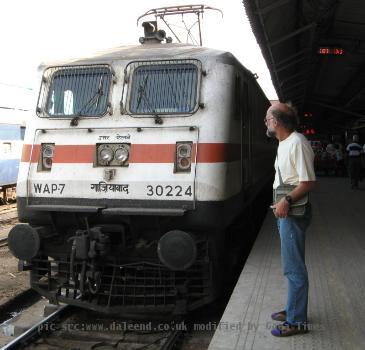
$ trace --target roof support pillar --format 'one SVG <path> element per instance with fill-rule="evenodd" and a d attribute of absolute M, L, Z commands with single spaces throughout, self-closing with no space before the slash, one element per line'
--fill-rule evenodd
<path fill-rule="evenodd" d="M 305 95 L 300 94 L 302 95 L 296 95 L 298 96 L 290 99 L 291 100 L 293 104 L 298 104 L 303 102 L 304 96 Z"/>
<path fill-rule="evenodd" d="M 298 93 L 295 93 L 292 95 L 291 96 L 289 95 L 291 99 L 292 100 L 296 100 L 300 98 L 303 98 L 304 96 L 305 95 L 301 92 L 296 92 Z"/>
<path fill-rule="evenodd" d="M 269 12 L 290 2 L 290 0 L 279 0 L 270 5 L 266 6 L 262 8 L 258 8 L 258 10 L 254 12 L 261 14 L 262 15 L 264 15 Z"/>
<path fill-rule="evenodd" d="M 301 86 L 305 84 L 306 84 L 306 80 L 304 80 L 300 81 L 295 83 L 296 84 L 290 85 L 287 87 L 281 90 L 284 92 L 290 91 L 294 88 L 299 87 L 297 86 Z"/>
<path fill-rule="evenodd" d="M 361 118 L 365 118 L 365 115 L 355 112 L 350 111 L 340 107 L 336 107 L 328 104 L 314 101 L 310 101 L 310 103 L 324 107 L 330 109 L 335 110 L 342 113 L 355 116 Z"/>
<path fill-rule="evenodd" d="M 357 93 L 352 96 L 350 100 L 346 103 L 346 107 L 351 105 L 355 100 L 359 99 L 359 96 L 363 95 L 365 91 L 365 88 L 359 88 L 361 89 L 357 91 Z"/>
<path fill-rule="evenodd" d="M 311 30 L 316 27 L 316 23 L 310 23 L 308 25 L 298 29 L 297 30 L 278 39 L 268 44 L 271 47 L 275 46 L 289 39 L 306 31 Z"/>
<path fill-rule="evenodd" d="M 310 48 L 306 48 L 280 61 L 275 64 L 278 68 L 282 65 L 298 57 L 303 57 L 303 55 L 311 51 Z"/>
<path fill-rule="evenodd" d="M 308 69 L 306 70 L 304 70 L 297 73 L 293 75 L 292 75 L 288 78 L 283 80 L 280 84 L 281 88 L 282 87 L 288 83 L 286 82 L 288 82 L 299 77 L 308 73 Z"/>
<path fill-rule="evenodd" d="M 309 57 L 306 56 L 302 57 L 296 60 L 292 61 L 289 63 L 283 66 L 276 69 L 275 70 L 277 73 L 300 62 L 304 60 L 307 60 L 308 58 Z"/>

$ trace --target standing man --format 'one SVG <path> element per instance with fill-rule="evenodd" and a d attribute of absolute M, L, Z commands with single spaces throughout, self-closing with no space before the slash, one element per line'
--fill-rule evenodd
<path fill-rule="evenodd" d="M 336 143 L 335 145 L 336 153 L 335 151 L 336 163 L 336 170 L 335 172 L 336 176 L 344 176 L 345 172 L 345 168 L 344 161 L 343 153 L 341 147 L 342 146 L 338 143 Z"/>
<path fill-rule="evenodd" d="M 348 153 L 348 163 L 349 173 L 351 184 L 351 189 L 358 189 L 358 184 L 360 179 L 361 165 L 361 157 L 360 159 L 362 148 L 361 146 L 358 142 L 358 135 L 353 135 L 353 139 L 352 137 L 353 142 L 348 145 L 346 149 Z"/>
<path fill-rule="evenodd" d="M 272 335 L 280 337 L 288 336 L 307 332 L 308 279 L 307 269 L 305 263 L 305 232 L 310 223 L 311 217 L 311 210 L 310 205 L 307 206 L 305 215 L 301 217 L 288 216 L 290 205 L 307 194 L 315 185 L 314 154 L 310 144 L 303 135 L 295 131 L 297 124 L 297 113 L 294 107 L 287 103 L 277 103 L 268 109 L 265 119 L 268 136 L 277 138 L 279 142 L 275 164 L 276 173 L 273 188 L 277 188 L 280 183 L 278 169 L 279 168 L 283 183 L 296 186 L 290 193 L 272 206 L 277 222 L 281 243 L 281 255 L 283 272 L 288 281 L 288 289 L 287 302 L 285 310 L 273 313 L 271 316 L 273 320 L 285 322 L 271 331 Z"/>

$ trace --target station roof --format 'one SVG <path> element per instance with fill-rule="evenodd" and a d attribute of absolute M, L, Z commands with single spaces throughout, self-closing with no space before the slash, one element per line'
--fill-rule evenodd
<path fill-rule="evenodd" d="M 281 101 L 292 101 L 298 108 L 302 117 L 302 125 L 307 124 L 323 132 L 332 133 L 341 133 L 346 130 L 365 130 L 365 0 L 243 0 L 244 5 L 254 33 L 259 44 L 270 71 L 274 86 Z"/>

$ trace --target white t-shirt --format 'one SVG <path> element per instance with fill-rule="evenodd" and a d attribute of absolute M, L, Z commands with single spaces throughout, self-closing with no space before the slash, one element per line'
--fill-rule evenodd
<path fill-rule="evenodd" d="M 284 184 L 299 185 L 299 182 L 308 181 L 315 181 L 316 179 L 314 168 L 314 153 L 310 144 L 304 135 L 294 131 L 283 141 L 279 142 L 278 151 L 278 155 L 275 161 L 275 170 L 276 172 L 273 187 L 274 189 L 278 187 L 280 183 L 277 167 L 279 164 L 282 179 Z"/>
<path fill-rule="evenodd" d="M 346 149 L 348 153 L 349 157 L 356 157 L 360 156 L 362 149 L 361 145 L 355 142 L 353 142 L 348 145 Z"/>

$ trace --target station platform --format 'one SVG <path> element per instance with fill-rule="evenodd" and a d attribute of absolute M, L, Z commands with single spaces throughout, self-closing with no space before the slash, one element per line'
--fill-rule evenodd
<path fill-rule="evenodd" d="M 281 273 L 280 242 L 272 212 L 269 210 L 252 250 L 244 267 L 208 349 L 213 350 L 249 349 L 254 350 L 284 350 L 288 349 L 315 350 L 350 350 L 365 349 L 365 183 L 360 184 L 360 190 L 351 190 L 349 178 L 319 178 L 317 185 L 311 197 L 313 213 L 312 223 L 307 232 L 306 247 L 306 260 L 309 276 L 309 301 L 308 320 L 311 329 L 309 333 L 285 338 L 278 338 L 271 335 L 270 330 L 280 323 L 271 320 L 270 314 L 285 308 L 287 288 L 286 278 Z"/>

